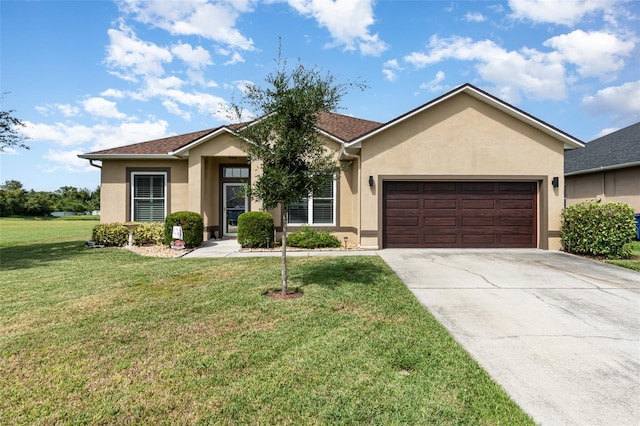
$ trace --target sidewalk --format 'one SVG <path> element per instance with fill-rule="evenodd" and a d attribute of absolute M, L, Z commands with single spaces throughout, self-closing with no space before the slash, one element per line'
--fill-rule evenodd
<path fill-rule="evenodd" d="M 240 245 L 236 239 L 219 239 L 221 240 L 210 239 L 202 244 L 201 246 L 183 256 L 185 258 L 210 258 L 233 257 L 277 257 L 281 256 L 281 251 L 249 251 L 251 250 L 241 251 Z M 377 251 L 363 250 L 307 250 L 287 247 L 287 256 L 295 257 L 308 256 L 366 256 L 377 255 Z"/>

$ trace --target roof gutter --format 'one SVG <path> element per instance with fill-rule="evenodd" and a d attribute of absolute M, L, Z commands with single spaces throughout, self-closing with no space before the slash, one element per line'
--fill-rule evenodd
<path fill-rule="evenodd" d="M 80 158 L 90 160 L 104 160 L 127 159 L 137 160 L 142 159 L 152 159 L 175 160 L 179 160 L 181 159 L 171 155 L 165 154 L 82 154 L 77 156 Z"/>
<path fill-rule="evenodd" d="M 606 166 L 602 166 L 590 169 L 581 170 L 565 173 L 565 176 L 571 176 L 599 172 L 627 168 L 631 167 L 640 166 L 640 161 L 636 161 L 634 162 L 625 163 L 614 165 Z"/>
<path fill-rule="evenodd" d="M 89 161 L 90 165 L 97 168 L 102 169 L 102 166 L 100 165 L 95 164 L 94 161 L 97 161 L 93 159 L 89 159 Z"/>

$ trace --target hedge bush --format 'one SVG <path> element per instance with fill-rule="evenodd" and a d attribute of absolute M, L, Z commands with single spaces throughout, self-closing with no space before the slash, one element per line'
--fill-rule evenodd
<path fill-rule="evenodd" d="M 133 236 L 134 244 L 139 245 L 143 245 L 147 244 L 154 245 L 163 244 L 165 237 L 164 223 L 158 222 L 145 222 L 138 225 L 133 231 Z"/>
<path fill-rule="evenodd" d="M 128 242 L 129 231 L 122 223 L 107 223 L 105 224 L 99 224 L 95 226 L 92 231 L 92 240 L 97 244 L 108 246 L 114 246 L 118 247 L 125 246 Z"/>
<path fill-rule="evenodd" d="M 304 227 L 299 231 L 293 232 L 287 236 L 287 245 L 294 247 L 307 248 L 313 249 L 318 248 L 336 248 L 341 247 L 341 243 L 339 239 L 331 234 L 327 231 L 317 231 L 309 227 Z"/>
<path fill-rule="evenodd" d="M 622 203 L 601 203 L 597 201 L 587 201 L 564 208 L 562 214 L 561 237 L 564 248 L 568 252 L 578 254 L 611 257 L 624 257 L 629 251 L 623 249 L 625 245 L 633 240 L 636 234 L 634 211 L 629 205 Z"/>
<path fill-rule="evenodd" d="M 200 246 L 203 241 L 203 233 L 204 229 L 202 216 L 198 213 L 186 211 L 182 211 L 169 214 L 165 219 L 164 238 L 166 244 L 170 244 L 173 240 L 172 236 L 173 226 L 182 226 L 183 236 L 183 241 L 185 242 L 185 246 L 191 248 Z"/>
<path fill-rule="evenodd" d="M 248 212 L 241 214 L 238 218 L 238 241 L 243 248 L 250 248 L 267 247 L 267 238 L 269 243 L 273 245 L 274 233 L 274 223 L 273 218 L 270 214 L 263 212 Z"/>

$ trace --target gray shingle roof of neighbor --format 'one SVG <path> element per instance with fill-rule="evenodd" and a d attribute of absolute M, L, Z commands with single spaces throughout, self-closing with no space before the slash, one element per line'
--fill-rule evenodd
<path fill-rule="evenodd" d="M 81 156 L 98 157 L 104 155 L 105 157 L 121 155 L 167 155 L 200 139 L 225 128 L 233 132 L 244 124 L 233 124 L 229 125 L 148 141 L 88 153 Z M 317 125 L 318 129 L 345 142 L 349 141 L 382 125 L 382 123 L 366 120 L 335 113 L 322 112 L 319 116 Z"/>
<path fill-rule="evenodd" d="M 588 173 L 597 171 L 601 169 L 607 169 L 620 168 L 625 166 L 640 165 L 640 122 L 634 124 L 594 140 L 585 144 L 584 148 L 567 151 L 565 153 L 565 175 Z"/>

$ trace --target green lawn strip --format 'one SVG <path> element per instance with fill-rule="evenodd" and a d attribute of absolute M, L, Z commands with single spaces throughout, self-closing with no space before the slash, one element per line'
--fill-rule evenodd
<path fill-rule="evenodd" d="M 173 423 L 262 424 L 533 424 L 524 414 L 416 300 L 379 257 L 291 259 L 291 287 L 301 287 L 303 298 L 279 301 L 261 295 L 279 284 L 280 267 L 278 258 L 224 259 L 149 259 L 118 249 L 85 250 L 79 240 L 75 248 L 53 256 L 43 247 L 27 265 L 11 252 L 23 246 L 7 248 L 9 263 L 0 270 L 3 297 L 0 304 L 0 424 L 119 424 L 124 423 L 169 424 Z"/>
<path fill-rule="evenodd" d="M 48 217 L 16 217 L 0 218 L 0 248 L 41 242 L 70 241 L 81 239 L 90 239 L 92 230 L 95 225 L 99 223 L 99 217 L 95 216 L 71 216 L 58 218 Z M 0 260 L 4 259 L 0 256 Z"/>
<path fill-rule="evenodd" d="M 607 260 L 607 263 L 613 264 L 619 266 L 638 271 L 640 271 L 640 241 L 636 241 L 632 243 L 633 258 L 625 260 Z"/>

